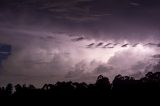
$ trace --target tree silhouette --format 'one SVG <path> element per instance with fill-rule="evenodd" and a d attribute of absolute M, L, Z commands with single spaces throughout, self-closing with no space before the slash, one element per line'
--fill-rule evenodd
<path fill-rule="evenodd" d="M 6 95 L 10 96 L 11 94 L 12 96 L 13 89 L 13 85 L 12 84 L 8 84 L 6 87 Z"/>
<path fill-rule="evenodd" d="M 121 98 L 123 95 L 123 97 L 136 96 L 138 95 L 140 97 L 151 95 L 152 97 L 156 95 L 156 96 L 160 94 L 160 72 L 152 73 L 154 72 L 148 72 L 144 77 L 138 80 L 135 80 L 133 77 L 127 76 L 118 75 L 117 74 L 111 84 L 108 78 L 101 75 L 98 76 L 95 84 L 88 84 L 84 82 L 80 83 L 76 82 L 70 82 L 72 81 L 66 82 L 58 82 L 55 84 L 43 84 L 45 85 L 41 88 L 37 88 L 33 85 L 28 85 L 28 86 L 24 84 L 24 85 L 17 84 L 14 88 L 12 84 L 9 84 L 5 87 L 1 87 L 0 90 L 0 97 L 47 97 L 73 97 L 79 97 L 83 98 L 85 97 L 89 98 L 94 97 L 114 97 Z M 14 89 L 15 89 L 14 93 L 13 90 Z"/>
<path fill-rule="evenodd" d="M 96 95 L 101 95 L 102 96 L 103 95 L 104 96 L 108 94 L 108 96 L 111 89 L 111 85 L 108 78 L 106 77 L 104 77 L 101 75 L 98 76 L 95 86 L 96 84 L 96 89 L 98 90 L 96 90 L 98 94 Z"/>

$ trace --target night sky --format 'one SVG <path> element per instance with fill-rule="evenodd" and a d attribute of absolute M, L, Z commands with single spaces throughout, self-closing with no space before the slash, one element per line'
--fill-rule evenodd
<path fill-rule="evenodd" d="M 160 53 L 160 1 L 158 0 L 0 0 L 0 86 L 10 83 L 18 84 L 19 83 L 33 84 L 40 86 L 45 83 L 52 83 L 58 81 L 69 81 L 69 80 L 81 82 L 83 81 L 88 82 L 94 82 L 97 76 L 101 74 L 107 76 L 112 81 L 115 75 L 119 74 L 133 76 L 136 78 L 142 77 L 146 73 L 150 71 L 158 71 L 155 66 L 159 65 Z"/>

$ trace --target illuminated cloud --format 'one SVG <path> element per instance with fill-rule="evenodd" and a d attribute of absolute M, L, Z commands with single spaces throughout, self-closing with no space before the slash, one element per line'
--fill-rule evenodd
<path fill-rule="evenodd" d="M 146 67 L 150 66 L 153 67 L 159 60 L 159 55 L 160 47 L 159 41 L 160 37 L 159 24 L 160 1 L 156 0 L 125 0 L 121 1 L 115 0 L 35 0 L 37 1 L 29 0 L 26 1 L 22 0 L 0 0 L 0 43 L 6 44 L 10 44 L 12 48 L 12 54 L 6 59 L 2 63 L 3 68 L 1 68 L 0 75 L 0 82 L 4 84 L 10 82 L 34 82 L 37 84 L 44 82 L 50 82 L 60 80 L 92 81 L 99 74 L 103 74 L 112 79 L 117 74 L 131 75 L 135 76 L 139 73 L 144 74 L 146 71 Z M 0 55 L 2 55 L 3 51 L 1 51 Z"/>

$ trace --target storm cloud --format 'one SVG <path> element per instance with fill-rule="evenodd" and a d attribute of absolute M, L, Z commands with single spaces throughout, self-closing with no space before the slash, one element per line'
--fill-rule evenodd
<path fill-rule="evenodd" d="M 125 39 L 133 41 L 139 41 L 146 40 L 144 41 L 153 40 L 159 40 L 159 22 L 160 2 L 157 0 L 151 0 L 153 1 L 147 0 L 120 0 L 122 1 L 114 0 L 67 0 L 69 1 L 63 0 L 38 0 L 34 1 L 30 0 L 25 1 L 11 0 L 1 0 L 0 7 L 1 14 L 0 19 L 1 25 L 8 27 L 15 27 L 14 25 L 21 27 L 32 27 L 48 29 L 75 33 L 75 35 L 82 34 L 88 37 L 88 38 L 103 39 L 123 40 Z"/>
<path fill-rule="evenodd" d="M 12 49 L 12 54 L 7 57 L 7 59 L 3 60 L 1 64 L 0 79 L 1 85 L 9 82 L 20 83 L 35 83 L 37 84 L 61 80 L 92 81 L 99 74 L 103 74 L 112 79 L 116 74 L 135 75 L 138 73 L 145 73 L 148 66 L 153 67 L 159 60 L 159 55 L 160 23 L 159 19 L 160 17 L 160 0 L 84 0 L 26 0 L 0 0 L 0 43 L 11 45 Z"/>

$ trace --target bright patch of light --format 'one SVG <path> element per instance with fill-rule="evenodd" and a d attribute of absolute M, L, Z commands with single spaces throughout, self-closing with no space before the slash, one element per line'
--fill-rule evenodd
<path fill-rule="evenodd" d="M 141 44 L 139 44 L 135 47 L 129 46 L 125 47 L 121 47 L 120 45 L 113 48 L 97 48 L 87 49 L 83 52 L 85 52 L 85 54 L 84 58 L 86 58 L 86 60 L 91 61 L 95 60 L 96 61 L 103 62 L 107 63 L 110 58 L 116 55 L 117 52 L 129 51 L 133 52 L 131 53 L 133 54 L 140 58 L 147 56 L 148 56 L 152 55 L 156 53 L 154 49 L 152 48 L 146 47 Z M 128 43 L 126 40 L 124 43 Z"/>

